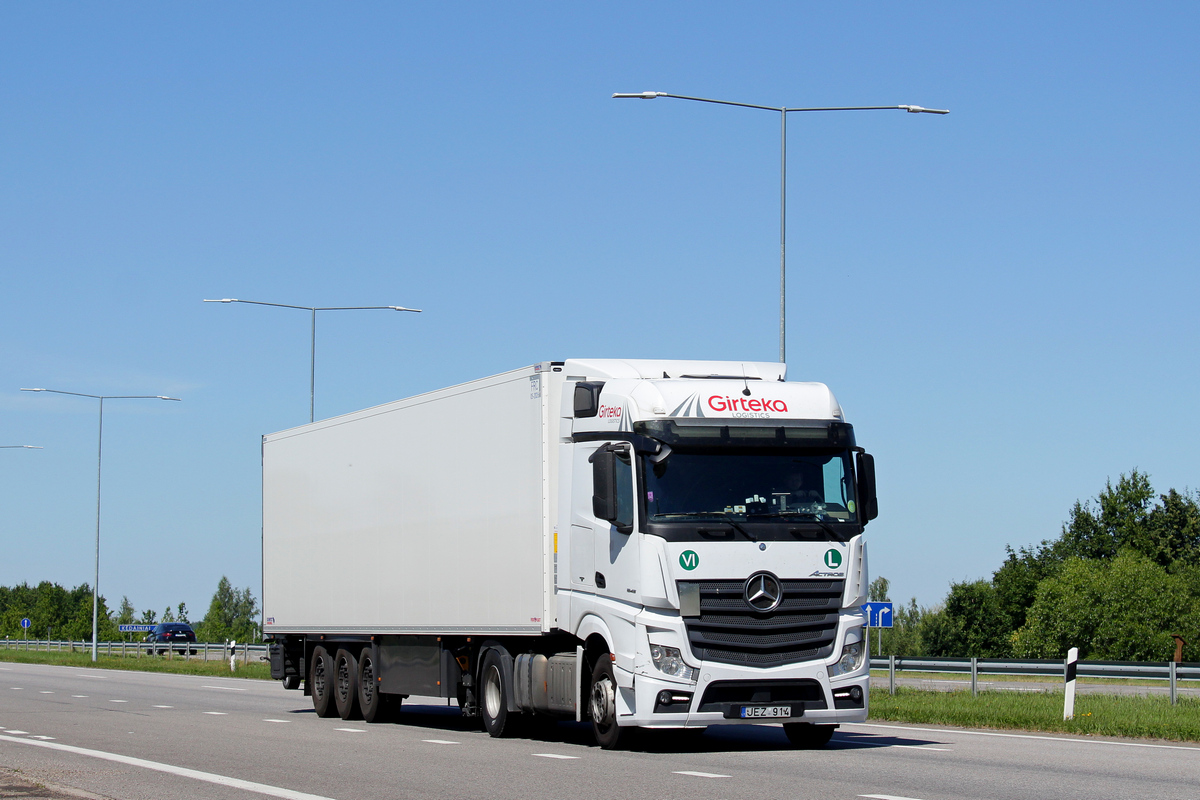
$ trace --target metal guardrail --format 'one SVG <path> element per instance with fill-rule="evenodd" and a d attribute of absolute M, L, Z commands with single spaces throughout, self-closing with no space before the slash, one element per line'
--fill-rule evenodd
<path fill-rule="evenodd" d="M 227 661 L 234 655 L 243 663 L 248 663 L 252 660 L 264 660 L 268 653 L 266 644 L 236 644 L 231 653 L 230 643 L 208 643 L 200 642 L 176 643 L 155 643 L 135 641 L 97 642 L 98 654 L 126 658 L 157 657 L 171 659 Z M 91 641 L 65 640 L 21 640 L 4 638 L 2 650 L 22 650 L 36 652 L 91 652 Z M 158 656 L 160 649 L 164 654 Z"/>
<path fill-rule="evenodd" d="M 977 658 L 922 658 L 894 657 L 895 671 L 909 671 L 971 674 L 973 661 L 975 674 L 1065 677 L 1065 660 L 1036 659 L 1016 660 Z M 1171 680 L 1171 662 L 1142 662 L 1090 661 L 1080 660 L 1077 666 L 1077 677 L 1161 680 Z M 1200 663 L 1177 663 L 1174 672 L 1177 680 L 1200 680 Z M 890 669 L 892 657 L 875 657 L 870 658 L 871 669 Z"/>

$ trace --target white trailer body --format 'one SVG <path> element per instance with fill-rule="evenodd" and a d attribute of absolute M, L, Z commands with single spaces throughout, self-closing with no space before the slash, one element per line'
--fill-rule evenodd
<path fill-rule="evenodd" d="M 267 632 L 383 634 L 426 633 L 516 634 L 541 632 L 552 600 L 551 561 L 553 499 L 546 490 L 557 454 L 547 438 L 547 399 L 540 390 L 540 372 L 523 369 L 266 436 L 263 441 L 263 552 L 264 612 Z"/>
<path fill-rule="evenodd" d="M 778 720 L 798 746 L 822 745 L 836 724 L 866 719 L 868 675 L 862 604 L 868 583 L 863 527 L 875 514 L 874 468 L 824 384 L 786 382 L 784 364 L 753 362 L 570 360 L 540 364 L 266 436 L 263 440 L 264 630 L 272 645 L 272 675 L 312 695 L 318 714 L 381 718 L 409 693 L 456 698 L 466 715 L 479 715 L 492 735 L 503 735 L 512 714 L 536 714 L 591 719 L 600 745 L 613 748 L 629 727 L 692 727 Z"/>

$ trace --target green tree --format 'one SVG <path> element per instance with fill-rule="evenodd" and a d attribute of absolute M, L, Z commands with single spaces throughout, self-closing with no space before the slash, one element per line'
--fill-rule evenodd
<path fill-rule="evenodd" d="M 887 578 L 880 576 L 870 583 L 868 591 L 868 600 L 874 602 L 882 602 L 887 601 L 890 584 Z"/>
<path fill-rule="evenodd" d="M 240 591 L 234 588 L 224 575 L 220 580 L 204 619 L 197 626 L 197 636 L 201 641 L 217 642 L 231 640 L 243 642 L 254 641 L 261 637 L 257 618 L 258 604 L 251 591 L 248 587 Z"/>
<path fill-rule="evenodd" d="M 1018 657 L 1063 658 L 1070 647 L 1078 647 L 1081 659 L 1166 661 L 1173 656 L 1174 644 L 1171 633 L 1180 633 L 1188 643 L 1184 660 L 1200 659 L 1200 598 L 1192 592 L 1191 575 L 1173 574 L 1142 553 L 1128 547 L 1112 560 L 1069 558 L 1059 572 L 1041 583 L 1025 624 L 1014 636 L 1013 649 Z"/>
<path fill-rule="evenodd" d="M 930 655 L 938 656 L 995 658 L 1008 656 L 1010 651 L 1011 626 L 1008 617 L 1001 611 L 998 593 L 990 581 L 979 580 L 972 582 L 953 583 L 944 606 L 944 620 L 940 620 L 936 632 L 931 630 Z"/>

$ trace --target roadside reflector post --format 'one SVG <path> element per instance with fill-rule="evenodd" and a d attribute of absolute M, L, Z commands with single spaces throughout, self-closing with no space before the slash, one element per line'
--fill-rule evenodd
<path fill-rule="evenodd" d="M 978 659 L 975 657 L 971 657 L 971 688 L 973 697 L 978 695 Z"/>
<path fill-rule="evenodd" d="M 1065 682 L 1064 712 L 1063 717 L 1064 721 L 1073 719 L 1074 713 L 1078 655 L 1078 648 L 1074 647 L 1069 649 L 1064 670 Z"/>
<path fill-rule="evenodd" d="M 895 695 L 895 669 L 896 667 L 895 662 L 896 658 L 895 655 L 889 655 L 889 691 L 891 695 Z"/>
<path fill-rule="evenodd" d="M 1170 701 L 1171 705 L 1177 705 L 1177 664 L 1174 660 L 1168 663 L 1169 673 L 1170 695 Z"/>

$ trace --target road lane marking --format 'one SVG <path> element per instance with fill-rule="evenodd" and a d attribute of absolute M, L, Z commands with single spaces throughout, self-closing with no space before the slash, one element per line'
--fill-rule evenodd
<path fill-rule="evenodd" d="M 919 799 L 899 796 L 876 794 L 871 794 L 867 795 L 859 795 L 859 797 L 866 798 L 870 798 L 873 800 L 917 800 Z"/>
<path fill-rule="evenodd" d="M 170 709 L 174 708 L 173 706 L 169 705 L 154 705 L 151 707 L 162 709 Z"/>
<path fill-rule="evenodd" d="M 265 718 L 261 721 L 272 723 L 289 723 L 291 720 Z"/>
<path fill-rule="evenodd" d="M 554 759 L 571 760 L 581 758 L 578 756 L 549 753 L 534 753 L 533 756 Z"/>
<path fill-rule="evenodd" d="M 862 727 L 893 729 L 930 733 L 956 734 L 1008 738 L 1017 738 L 1086 744 L 1137 747 L 1163 749 L 1177 749 L 1193 751 L 1200 750 L 1200 747 L 1192 746 L 1155 744 L 1147 743 L 1080 739 L 1024 734 L 945 729 L 924 728 L 909 726 L 888 725 L 865 723 L 853 723 Z"/>
<path fill-rule="evenodd" d="M 82 698 L 87 698 L 90 696 L 80 695 L 72 695 L 73 698 L 77 698 L 84 699 Z"/>
<path fill-rule="evenodd" d="M 119 703 L 124 703 L 128 702 L 127 700 L 119 699 L 109 699 L 108 702 Z"/>
<path fill-rule="evenodd" d="M 56 739 L 53 737 L 42 735 L 34 735 L 29 738 L 36 739 L 46 741 L 50 741 Z"/>
<path fill-rule="evenodd" d="M 207 711 L 203 712 L 202 713 L 209 715 L 228 715 L 227 712 Z"/>
<path fill-rule="evenodd" d="M 728 775 L 693 771 L 674 771 L 673 774 L 677 774 L 705 778 L 728 778 L 732 776 Z"/>
<path fill-rule="evenodd" d="M 331 798 L 245 780 L 107 752 L 82 748 L 55 742 L 47 742 L 0 735 L 0 740 L 13 742 L 87 756 L 175 775 L 288 800 L 334 800 Z"/>
<path fill-rule="evenodd" d="M 13 735 L 28 735 L 29 732 L 24 731 L 20 730 L 10 730 L 6 732 Z"/>
<path fill-rule="evenodd" d="M 950 752 L 951 748 L 945 748 L 933 747 L 918 745 L 891 745 L 891 747 L 917 750 L 924 751 L 943 751 Z"/>
<path fill-rule="evenodd" d="M 367 732 L 365 729 L 343 728 L 335 728 L 334 730 L 346 732 L 352 732 L 356 733 Z"/>
<path fill-rule="evenodd" d="M 9 687 L 13 690 L 23 690 L 23 687 Z"/>
<path fill-rule="evenodd" d="M 432 739 L 422 740 L 423 742 L 444 745 L 456 745 L 460 744 L 459 742 L 446 740 Z"/>
<path fill-rule="evenodd" d="M 55 692 L 48 690 L 42 690 L 38 693 L 45 694 L 52 694 Z"/>
<path fill-rule="evenodd" d="M 204 685 L 200 688 L 219 689 L 234 691 L 247 691 L 247 688 L 240 688 L 223 686 Z"/>

